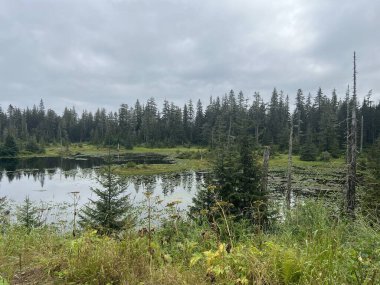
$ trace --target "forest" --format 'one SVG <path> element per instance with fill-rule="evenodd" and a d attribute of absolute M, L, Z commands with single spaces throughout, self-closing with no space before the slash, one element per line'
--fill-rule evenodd
<path fill-rule="evenodd" d="M 15 139 L 19 150 L 39 152 L 39 147 L 51 143 L 64 144 L 89 142 L 96 145 L 119 145 L 129 148 L 139 145 L 151 147 L 159 147 L 183 145 L 196 145 L 214 147 L 226 140 L 226 133 L 233 139 L 245 132 L 256 146 L 271 145 L 273 150 L 287 151 L 291 120 L 294 127 L 294 140 L 293 151 L 297 154 L 304 154 L 305 159 L 314 160 L 323 152 L 327 152 L 333 157 L 337 157 L 345 153 L 346 137 L 347 107 L 352 105 L 352 99 L 349 99 L 350 89 L 345 96 L 339 96 L 334 89 L 330 94 L 324 93 L 320 87 L 313 97 L 310 93 L 305 96 L 300 88 L 297 92 L 294 106 L 290 104 L 288 95 L 274 88 L 269 102 L 265 102 L 257 91 L 252 97 L 244 95 L 241 91 L 236 95 L 233 90 L 221 97 L 210 98 L 206 107 L 199 99 L 195 105 L 190 99 L 182 108 L 165 100 L 160 110 L 153 97 L 143 104 L 137 100 L 134 105 L 122 104 L 116 113 L 99 108 L 94 114 L 85 110 L 79 115 L 74 107 L 66 107 L 61 115 L 50 109 L 46 110 L 42 99 L 39 105 L 31 108 L 21 109 L 11 105 L 4 109 L 0 108 L 0 141 L 4 143 L 8 135 Z M 356 104 L 357 108 L 359 148 L 366 148 L 374 144 L 380 133 L 380 103 L 371 100 L 372 91 L 369 91 L 361 104 Z"/>
<path fill-rule="evenodd" d="M 133 107 L 122 103 L 117 113 L 99 109 L 95 113 L 84 111 L 79 116 L 74 108 L 65 108 L 62 115 L 44 107 L 44 103 L 23 110 L 10 105 L 6 111 L 0 109 L 1 156 L 5 159 L 21 159 L 48 155 L 84 160 L 88 160 L 85 152 L 104 158 L 104 164 L 96 170 L 97 187 L 91 187 L 92 195 L 84 206 L 78 207 L 79 192 L 71 190 L 72 202 L 68 206 L 70 218 L 66 221 L 52 223 L 41 218 L 46 210 L 26 196 L 23 202 L 13 207 L 7 197 L 0 198 L 0 284 L 284 284 L 380 284 L 380 213 L 379 209 L 380 161 L 380 102 L 372 102 L 370 90 L 361 105 L 357 101 L 355 72 L 354 85 L 341 99 L 334 89 L 328 96 L 319 88 L 314 96 L 297 91 L 295 105 L 291 106 L 288 96 L 275 88 L 268 103 L 256 92 L 251 100 L 240 91 L 236 96 L 233 90 L 221 97 L 211 98 L 206 107 L 200 100 L 194 105 L 190 99 L 182 108 L 165 100 L 160 110 L 152 97 L 144 105 L 137 101 Z M 125 178 L 140 180 L 158 173 L 172 173 L 185 171 L 206 171 L 207 175 L 186 209 L 180 208 L 181 200 L 163 201 L 148 183 L 143 184 L 143 199 L 137 203 L 131 199 Z M 120 156 L 147 155 L 168 158 L 166 166 L 119 160 Z M 11 183 L 16 169 L 4 167 L 3 172 Z M 21 169 L 20 177 L 37 171 Z M 44 175 L 49 170 L 43 169 L 40 174 Z"/>

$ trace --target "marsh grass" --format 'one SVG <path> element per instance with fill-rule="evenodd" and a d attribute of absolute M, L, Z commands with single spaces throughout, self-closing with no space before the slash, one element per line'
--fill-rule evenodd
<path fill-rule="evenodd" d="M 9 225 L 0 237 L 0 274 L 10 282 L 22 272 L 35 272 L 41 280 L 54 280 L 55 284 L 207 284 L 218 284 L 380 284 L 380 228 L 368 225 L 359 215 L 356 221 L 349 221 L 339 218 L 334 207 L 323 201 L 310 200 L 286 213 L 283 220 L 273 225 L 269 232 L 253 232 L 245 225 L 231 224 L 231 229 L 234 233 L 234 246 L 229 253 L 226 249 L 228 238 L 223 239 L 206 223 L 200 225 L 182 218 L 176 220 L 175 227 L 171 219 L 166 222 L 152 234 L 150 243 L 146 235 L 141 236 L 134 230 L 110 237 L 102 236 L 93 231 L 82 232 L 77 238 L 60 234 L 49 228 L 32 229 L 29 234 L 24 228 Z"/>
<path fill-rule="evenodd" d="M 25 157 L 48 156 L 74 155 L 80 153 L 86 155 L 107 155 L 110 149 L 106 146 L 103 146 L 85 143 L 74 143 L 65 147 L 58 144 L 51 144 L 46 146 L 45 149 L 46 149 L 45 153 L 35 154 L 30 153 L 26 152 L 19 155 Z M 167 155 L 175 156 L 181 153 L 186 153 L 190 152 L 193 156 L 198 153 L 205 153 L 207 152 L 205 148 L 193 147 L 186 147 L 180 146 L 174 147 L 152 148 L 137 146 L 132 149 L 127 149 L 123 147 L 120 147 L 120 154 L 127 153 L 157 153 Z M 118 154 L 118 151 L 116 147 L 111 148 L 111 154 Z"/>

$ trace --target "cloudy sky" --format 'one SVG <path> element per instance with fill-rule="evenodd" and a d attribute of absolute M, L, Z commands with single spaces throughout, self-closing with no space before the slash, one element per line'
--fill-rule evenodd
<path fill-rule="evenodd" d="M 380 97 L 380 16 L 380 1 L 370 0 L 307 0 L 283 0 L 279 1 L 231 0 L 0 0 L 0 104 L 3 108 L 11 104 L 22 107 L 36 105 L 42 97 L 46 107 L 53 108 L 60 112 L 64 106 L 75 106 L 78 110 L 104 107 L 116 110 L 121 103 L 134 104 L 137 98 L 144 102 L 148 97 L 155 97 L 160 104 L 165 98 L 180 105 L 189 99 L 196 100 L 201 97 L 206 104 L 210 95 L 222 95 L 231 89 L 243 91 L 249 97 L 257 90 L 268 99 L 274 86 L 285 91 L 293 99 L 298 87 L 315 95 L 319 85 L 327 95 L 335 87 L 340 96 L 344 96 L 345 90 L 352 80 L 352 56 L 355 49 L 358 57 L 358 91 L 362 98 L 373 88 L 373 99 L 378 101 Z"/>

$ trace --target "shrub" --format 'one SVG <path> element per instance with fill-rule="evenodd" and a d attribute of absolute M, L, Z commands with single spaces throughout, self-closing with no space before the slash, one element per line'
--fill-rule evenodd
<path fill-rule="evenodd" d="M 126 163 L 126 167 L 129 168 L 135 168 L 136 167 L 136 163 L 132 161 L 129 161 Z"/>
<path fill-rule="evenodd" d="M 29 140 L 28 141 L 25 145 L 25 150 L 30 152 L 33 153 L 44 153 L 45 151 L 45 149 L 37 143 L 36 139 L 34 138 L 33 138 Z"/>
<path fill-rule="evenodd" d="M 320 161 L 321 159 L 321 161 L 325 161 L 327 162 L 331 160 L 331 154 L 327 151 L 325 151 L 321 153 Z"/>

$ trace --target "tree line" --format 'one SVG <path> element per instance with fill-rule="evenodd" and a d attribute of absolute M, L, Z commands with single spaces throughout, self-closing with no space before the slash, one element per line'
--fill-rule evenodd
<path fill-rule="evenodd" d="M 346 142 L 347 105 L 352 106 L 352 100 L 347 96 L 350 92 L 348 87 L 345 99 L 340 99 L 334 89 L 328 96 L 320 87 L 315 95 L 305 95 L 301 89 L 297 90 L 294 109 L 290 107 L 289 96 L 274 88 L 269 102 L 265 102 L 259 92 L 255 92 L 251 100 L 240 91 L 237 96 L 233 90 L 223 96 L 210 97 L 208 105 L 204 106 L 200 100 L 195 104 L 190 100 L 181 107 L 165 100 L 161 109 L 159 109 L 154 98 L 150 98 L 142 105 L 138 99 L 134 105 L 122 104 L 117 112 L 107 112 L 103 107 L 95 112 L 84 111 L 80 114 L 73 108 L 65 108 L 61 116 L 51 109 L 46 110 L 43 101 L 31 108 L 22 109 L 9 105 L 6 110 L 0 107 L 0 143 L 11 145 L 9 137 L 15 138 L 18 148 L 36 152 L 40 151 L 38 146 L 50 143 L 67 144 L 81 142 L 88 142 L 100 145 L 120 145 L 130 148 L 136 145 L 156 146 L 197 145 L 214 147 L 225 142 L 230 143 L 244 133 L 250 137 L 255 145 L 271 145 L 274 150 L 284 151 L 288 148 L 291 119 L 294 127 L 293 140 L 293 152 L 301 154 L 302 159 L 313 160 L 324 151 L 335 157 L 344 153 Z M 362 147 L 366 148 L 374 143 L 380 134 L 380 102 L 371 101 L 372 91 L 369 91 L 362 103 L 357 105 L 357 117 L 359 121 L 357 133 Z"/>

